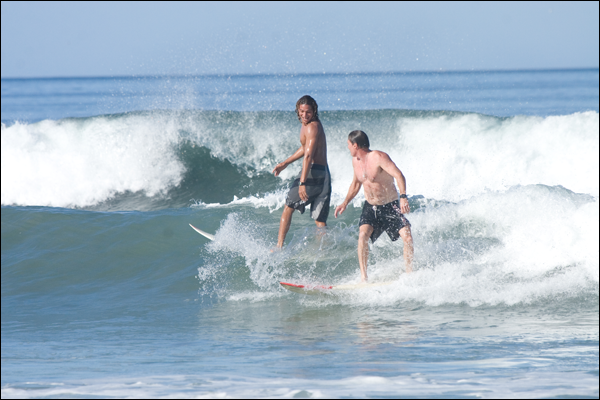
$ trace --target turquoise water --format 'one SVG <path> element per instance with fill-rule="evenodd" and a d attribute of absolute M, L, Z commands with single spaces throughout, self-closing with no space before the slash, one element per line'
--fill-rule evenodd
<path fill-rule="evenodd" d="M 588 70 L 275 76 L 102 78 L 2 80 L 2 232 L 1 395 L 5 397 L 408 397 L 598 397 L 599 202 L 598 69 Z M 368 273 L 372 281 L 396 280 L 394 284 L 374 290 L 337 295 L 303 296 L 280 289 L 278 281 L 337 284 L 359 280 L 356 246 L 362 195 L 336 220 L 331 211 L 326 234 L 320 237 L 308 215 L 295 214 L 284 252 L 272 254 L 285 194 L 300 165 L 292 165 L 278 179 L 269 172 L 297 148 L 299 127 L 292 106 L 306 92 L 316 97 L 327 136 L 335 206 L 344 198 L 352 177 L 345 139 L 349 131 L 363 128 L 370 136 L 373 148 L 387 151 L 406 175 L 416 253 L 416 272 L 403 274 L 402 246 L 383 237 L 372 247 Z M 189 223 L 216 234 L 214 243 L 193 232 Z"/>

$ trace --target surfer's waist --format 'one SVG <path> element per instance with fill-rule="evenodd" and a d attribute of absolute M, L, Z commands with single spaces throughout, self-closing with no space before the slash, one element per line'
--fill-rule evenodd
<path fill-rule="evenodd" d="M 320 186 L 324 185 L 329 178 L 329 171 L 328 166 L 319 164 L 312 164 L 311 168 L 308 172 L 304 181 L 305 186 Z M 299 183 L 300 177 L 295 180 Z"/>
<path fill-rule="evenodd" d="M 312 164 L 311 167 L 311 169 L 317 170 L 321 170 L 325 171 L 329 168 L 328 167 L 327 165 L 316 164 Z"/>
<path fill-rule="evenodd" d="M 378 205 L 376 204 L 371 204 L 367 201 L 365 199 L 365 206 L 370 207 L 376 207 L 377 209 L 390 208 L 394 205 L 398 206 L 399 204 L 399 200 L 397 199 L 393 200 L 388 203 Z"/>

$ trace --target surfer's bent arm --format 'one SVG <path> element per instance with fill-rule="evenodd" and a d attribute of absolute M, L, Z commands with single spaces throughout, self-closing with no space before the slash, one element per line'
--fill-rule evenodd
<path fill-rule="evenodd" d="M 400 206 L 402 213 L 406 213 L 410 212 L 408 200 L 406 197 L 406 180 L 403 174 L 400 170 L 386 153 L 382 158 L 380 164 L 381 168 L 395 179 L 397 183 L 400 196 Z M 401 196 L 404 195 L 404 197 Z"/>
<path fill-rule="evenodd" d="M 291 156 L 283 162 L 279 163 L 274 169 L 272 172 L 277 176 L 278 176 L 280 172 L 284 170 L 288 165 L 301 158 L 304 156 L 304 146 L 300 146 L 300 148 Z"/>
<path fill-rule="evenodd" d="M 362 185 L 358 180 L 354 174 L 353 180 L 350 186 L 346 197 L 342 204 L 338 205 L 335 210 L 334 215 L 337 219 L 337 216 L 342 214 L 345 210 L 350 201 L 358 194 Z"/>

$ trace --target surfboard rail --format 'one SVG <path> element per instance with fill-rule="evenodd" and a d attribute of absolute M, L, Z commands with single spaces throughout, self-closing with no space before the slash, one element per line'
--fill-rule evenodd
<path fill-rule="evenodd" d="M 386 282 L 366 283 L 336 285 L 322 285 L 298 284 L 286 282 L 280 282 L 280 285 L 284 288 L 290 291 L 301 294 L 312 294 L 310 295 L 345 291 L 349 291 L 363 289 L 368 289 L 376 287 L 391 285 L 395 281 L 390 281 Z"/>
<path fill-rule="evenodd" d="M 316 294 L 323 293 L 334 288 L 330 285 L 307 285 L 297 284 L 286 282 L 280 282 L 281 286 L 290 291 L 302 294 Z"/>

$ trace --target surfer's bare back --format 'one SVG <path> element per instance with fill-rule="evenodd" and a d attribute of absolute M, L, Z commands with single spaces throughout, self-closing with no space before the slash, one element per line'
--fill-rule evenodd
<path fill-rule="evenodd" d="M 303 158 L 301 175 L 294 182 L 288 194 L 280 222 L 277 247 L 282 248 L 289 229 L 294 209 L 304 213 L 306 206 L 311 205 L 311 215 L 319 228 L 325 228 L 330 206 L 331 182 L 327 159 L 327 148 L 326 139 L 323 127 L 318 117 L 318 107 L 316 101 L 310 96 L 306 95 L 299 99 L 296 105 L 296 112 L 301 124 L 300 137 L 301 147 L 286 160 L 275 167 L 273 172 L 276 177 L 290 164 L 298 159 Z"/>
<path fill-rule="evenodd" d="M 373 243 L 385 231 L 393 242 L 402 237 L 404 244 L 404 256 L 406 272 L 412 272 L 412 264 L 414 252 L 413 243 L 409 221 L 402 215 L 411 212 L 406 194 L 406 182 L 405 177 L 388 155 L 382 151 L 371 150 L 368 138 L 365 132 L 357 130 L 349 134 L 347 143 L 352 159 L 354 174 L 348 193 L 343 203 L 336 207 L 334 214 L 336 218 L 343 213 L 349 203 L 358 193 L 361 187 L 364 187 L 365 202 L 359 224 L 358 255 L 361 273 L 361 281 L 367 282 L 368 241 L 370 237 Z M 399 194 L 394 183 L 394 178 L 398 184 Z"/>

